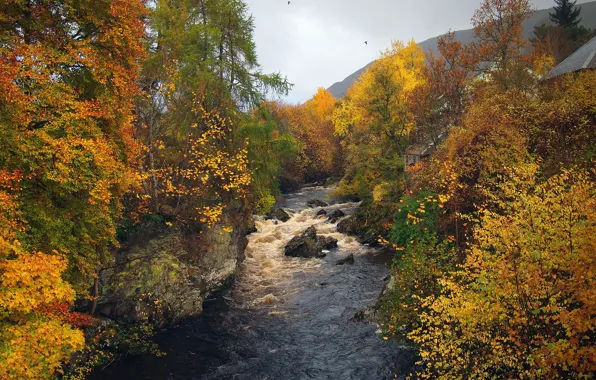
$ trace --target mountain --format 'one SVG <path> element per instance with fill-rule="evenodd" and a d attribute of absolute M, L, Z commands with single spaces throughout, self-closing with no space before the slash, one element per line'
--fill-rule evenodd
<path fill-rule="evenodd" d="M 343 80 L 335 83 L 327 89 L 337 98 L 342 98 L 346 95 L 347 90 L 373 62 L 372 62 L 350 75 Z M 547 9 L 537 10 L 524 24 L 524 37 L 529 38 L 533 36 L 534 27 L 538 25 L 547 24 L 551 24 L 549 17 L 549 12 L 552 12 L 552 8 Z M 581 4 L 581 25 L 591 29 L 596 29 L 596 1 L 593 1 Z M 474 33 L 472 29 L 456 31 L 456 39 L 463 44 L 469 43 L 474 40 Z M 418 44 L 426 51 L 430 51 L 437 52 L 437 46 L 438 36 L 424 41 Z"/>

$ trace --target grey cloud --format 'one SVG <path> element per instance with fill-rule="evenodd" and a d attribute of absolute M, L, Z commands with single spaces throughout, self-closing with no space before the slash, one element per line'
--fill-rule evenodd
<path fill-rule="evenodd" d="M 339 81 L 377 57 L 381 51 L 389 47 L 392 40 L 411 40 L 421 41 L 452 30 L 469 29 L 470 19 L 482 0 L 292 0 L 289 6 L 286 0 L 246 0 L 255 19 L 255 38 L 260 61 L 265 71 L 283 73 L 295 86 L 286 100 L 293 103 L 306 101 L 319 87 L 328 87 L 335 82 Z M 533 2 L 538 9 L 547 8 L 553 5 L 553 0 L 537 0 Z"/>

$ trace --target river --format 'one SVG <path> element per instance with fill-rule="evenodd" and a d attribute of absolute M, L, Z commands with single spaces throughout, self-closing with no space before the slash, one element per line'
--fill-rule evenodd
<path fill-rule="evenodd" d="M 360 244 L 354 238 L 336 232 L 336 224 L 329 223 L 326 217 L 316 217 L 316 210 L 305 206 L 309 199 L 326 199 L 329 187 L 308 187 L 287 196 L 278 205 L 290 213 L 291 219 L 285 223 L 260 219 L 256 221 L 258 231 L 250 235 L 245 260 L 240 266 L 235 282 L 228 290 L 206 301 L 203 314 L 180 325 L 168 328 L 157 334 L 156 340 L 167 356 L 160 357 L 148 355 L 132 356 L 93 374 L 92 379 L 130 380 L 135 379 L 322 379 L 400 379 L 413 362 L 412 354 L 396 342 L 383 340 L 375 324 L 353 318 L 358 312 L 375 304 L 387 274 L 390 258 L 380 251 Z M 334 236 L 339 242 L 338 248 L 329 251 L 324 259 L 287 258 L 283 254 L 283 248 L 290 239 L 311 225 L 315 226 L 319 235 Z M 325 208 L 329 212 L 339 208 L 348 215 L 357 211 L 358 203 L 334 204 L 330 206 Z M 351 254 L 355 256 L 355 265 L 334 265 L 337 260 Z"/>

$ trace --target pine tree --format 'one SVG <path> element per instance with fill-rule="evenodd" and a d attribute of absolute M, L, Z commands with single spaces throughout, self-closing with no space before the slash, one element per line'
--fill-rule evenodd
<path fill-rule="evenodd" d="M 553 13 L 549 13 L 550 20 L 557 25 L 564 28 L 574 27 L 578 25 L 581 20 L 582 19 L 578 17 L 581 11 L 581 7 L 577 7 L 576 4 L 577 0 L 555 0 L 556 5 Z"/>

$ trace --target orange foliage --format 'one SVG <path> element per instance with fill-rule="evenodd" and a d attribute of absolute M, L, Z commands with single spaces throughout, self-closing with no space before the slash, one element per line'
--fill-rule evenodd
<path fill-rule="evenodd" d="M 292 171 L 297 171 L 302 180 L 311 181 L 341 174 L 341 153 L 338 139 L 334 135 L 334 128 L 331 120 L 337 101 L 329 91 L 319 88 L 316 94 L 303 105 L 278 105 L 273 107 L 273 114 L 291 132 L 301 145 L 301 150 L 294 168 L 286 168 Z"/>
<path fill-rule="evenodd" d="M 17 172 L 10 173 L 0 169 L 0 378 L 18 379 L 27 378 L 52 378 L 55 370 L 74 351 L 82 348 L 84 341 L 82 333 L 63 323 L 60 318 L 56 318 L 43 310 L 54 303 L 72 304 L 74 297 L 74 291 L 70 285 L 61 278 L 67 264 L 65 259 L 56 255 L 49 255 L 37 252 L 31 253 L 24 250 L 17 236 L 22 230 L 25 224 L 18 218 L 21 214 L 14 193 L 20 189 L 19 182 L 22 178 Z M 69 315 L 66 309 L 64 315 Z"/>
<path fill-rule="evenodd" d="M 596 312 L 596 285 L 593 271 L 596 266 L 596 186 L 588 173 L 573 171 L 554 176 L 543 184 L 536 184 L 537 165 L 523 165 L 510 175 L 511 180 L 500 185 L 502 196 L 499 201 L 503 214 L 483 209 L 481 223 L 475 232 L 475 243 L 471 245 L 464 266 L 440 282 L 444 288 L 440 296 L 425 299 L 426 312 L 421 315 L 422 326 L 411 333 L 409 337 L 421 347 L 421 355 L 426 364 L 423 378 L 501 378 L 588 378 L 596 369 L 596 351 L 592 339 L 596 324 L 593 317 Z"/>

